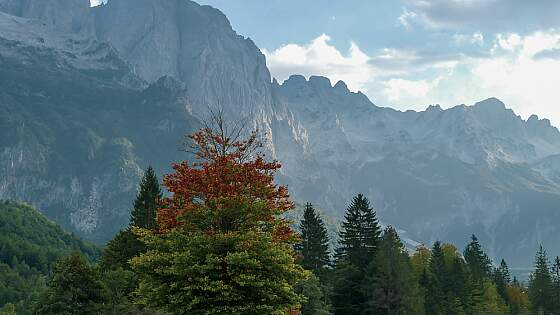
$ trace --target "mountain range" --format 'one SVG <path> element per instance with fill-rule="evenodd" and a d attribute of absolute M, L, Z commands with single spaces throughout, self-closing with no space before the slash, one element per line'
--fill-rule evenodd
<path fill-rule="evenodd" d="M 560 247 L 554 238 L 560 231 L 560 132 L 547 120 L 532 116 L 525 121 L 494 97 L 469 106 L 460 105 L 447 109 L 431 105 L 424 111 L 402 111 L 376 106 L 361 92 L 351 92 L 343 81 L 333 82 L 323 77 L 294 75 L 281 84 L 271 77 L 263 54 L 253 41 L 235 32 L 223 12 L 188 0 L 111 0 L 106 4 L 91 8 L 88 0 L 0 0 L 0 198 L 30 202 L 52 219 L 92 241 L 103 242 L 111 238 L 128 220 L 132 200 L 144 168 L 151 164 L 161 175 L 170 171 L 170 163 L 190 158 L 181 150 L 185 134 L 199 128 L 209 108 L 221 107 L 229 120 L 243 120 L 260 131 L 266 154 L 284 164 L 277 181 L 288 186 L 295 201 L 316 203 L 327 216 L 341 218 L 351 197 L 361 191 L 370 199 L 383 223 L 396 226 L 411 245 L 442 240 L 463 245 L 474 232 L 494 258 L 505 258 L 513 266 L 527 266 L 539 243 L 558 254 Z"/>

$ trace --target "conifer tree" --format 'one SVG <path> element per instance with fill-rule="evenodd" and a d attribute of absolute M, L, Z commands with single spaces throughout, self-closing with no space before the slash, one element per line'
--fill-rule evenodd
<path fill-rule="evenodd" d="M 415 272 L 410 262 L 410 258 L 395 229 L 388 226 L 385 230 L 376 253 L 375 264 L 375 274 L 370 279 L 373 285 L 373 290 L 369 304 L 368 313 L 375 314 L 419 314 L 423 313 L 423 298 L 421 297 Z"/>
<path fill-rule="evenodd" d="M 445 287 L 447 271 L 446 273 L 444 253 L 440 241 L 434 243 L 431 253 L 429 268 L 423 277 L 421 283 L 425 288 L 426 296 L 425 301 L 426 314 L 440 314 L 445 312 L 445 304 L 446 296 Z"/>
<path fill-rule="evenodd" d="M 364 279 L 364 273 L 352 264 L 343 260 L 338 260 L 336 264 L 333 277 L 333 287 L 331 299 L 332 303 L 333 314 L 338 315 L 363 314 L 365 309 L 367 308 L 365 304 L 368 300 L 364 297 L 362 287 Z"/>
<path fill-rule="evenodd" d="M 504 301 L 508 302 L 507 293 L 507 288 L 510 282 L 510 276 L 509 269 L 504 259 L 502 259 L 499 267 L 494 269 L 493 276 L 493 280 L 496 287 L 497 291 Z"/>
<path fill-rule="evenodd" d="M 313 271 L 315 275 L 320 276 L 326 267 L 330 264 L 329 243 L 329 239 L 327 230 L 323 221 L 310 203 L 307 203 L 304 211 L 304 216 L 300 224 L 301 235 L 299 244 L 297 244 L 296 248 L 302 257 L 300 263 L 305 269 Z"/>
<path fill-rule="evenodd" d="M 485 278 L 489 278 L 491 274 L 492 269 L 492 265 L 491 261 L 487 255 L 483 250 L 476 236 L 472 235 L 472 240 L 466 247 L 464 251 L 464 257 L 470 272 L 472 276 L 475 281 L 480 282 Z"/>
<path fill-rule="evenodd" d="M 337 260 L 344 260 L 363 270 L 367 268 L 373 259 L 375 254 L 376 249 L 380 239 L 381 229 L 375 212 L 371 207 L 368 199 L 359 193 L 352 201 L 346 212 L 345 217 L 340 234 L 340 246 L 337 250 Z"/>
<path fill-rule="evenodd" d="M 366 283 L 368 277 L 373 277 L 375 270 L 374 262 L 377 247 L 379 243 L 381 231 L 375 212 L 371 207 L 368 200 L 360 193 L 352 201 L 346 212 L 340 233 L 339 248 L 337 248 L 336 255 L 332 301 L 334 314 L 352 314 L 356 312 L 360 315 L 368 307 L 367 303 L 368 293 L 371 289 L 371 283 Z"/>
<path fill-rule="evenodd" d="M 158 202 L 162 197 L 162 192 L 156 174 L 151 166 L 147 168 L 147 169 L 141 182 L 131 215 L 131 226 L 152 230 L 156 228 L 156 215 L 158 206 Z"/>
<path fill-rule="evenodd" d="M 541 245 L 536 255 L 535 262 L 535 271 L 530 275 L 529 282 L 529 299 L 534 313 L 541 314 L 549 314 L 553 312 L 552 301 L 553 297 L 552 286 L 552 281 L 549 266 L 549 262 L 545 251 Z"/>
<path fill-rule="evenodd" d="M 129 260 L 145 251 L 144 245 L 133 232 L 133 227 L 142 228 L 152 230 L 157 227 L 156 218 L 158 203 L 162 196 L 161 188 L 159 184 L 158 180 L 152 167 L 148 167 L 139 185 L 139 191 L 135 200 L 131 216 L 129 227 L 122 230 L 106 245 L 101 258 L 100 265 L 106 269 L 113 269 L 122 268 L 126 270 L 130 270 Z"/>

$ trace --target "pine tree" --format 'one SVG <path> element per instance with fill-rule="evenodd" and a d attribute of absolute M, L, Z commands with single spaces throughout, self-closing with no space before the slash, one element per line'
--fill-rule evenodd
<path fill-rule="evenodd" d="M 136 227 L 152 230 L 157 227 L 156 218 L 158 203 L 162 196 L 162 192 L 153 168 L 148 167 L 140 184 L 138 193 L 134 203 L 129 227 L 122 230 L 106 245 L 101 258 L 100 265 L 106 269 L 113 269 L 122 268 L 126 270 L 130 270 L 129 261 L 145 251 L 145 246 L 134 233 L 133 228 Z"/>
<path fill-rule="evenodd" d="M 530 275 L 529 282 L 529 298 L 534 312 L 538 314 L 548 314 L 552 312 L 552 300 L 553 296 L 552 287 L 552 281 L 550 273 L 548 258 L 545 251 L 541 245 L 536 255 L 535 262 L 535 271 Z"/>
<path fill-rule="evenodd" d="M 502 259 L 499 267 L 494 269 L 493 276 L 493 280 L 496 287 L 497 291 L 503 300 L 507 302 L 508 301 L 507 294 L 507 288 L 510 282 L 510 276 L 509 269 L 504 259 Z"/>
<path fill-rule="evenodd" d="M 466 247 L 464 251 L 464 257 L 470 272 L 472 276 L 475 281 L 480 282 L 485 278 L 489 278 L 491 274 L 492 269 L 492 265 L 491 261 L 487 255 L 483 250 L 476 236 L 472 234 L 472 240 Z"/>
<path fill-rule="evenodd" d="M 363 295 L 362 284 L 364 280 L 364 273 L 352 264 L 343 260 L 339 260 L 336 264 L 333 277 L 333 289 L 331 298 L 333 311 L 333 314 L 338 315 L 363 314 L 364 304 L 367 300 Z"/>
<path fill-rule="evenodd" d="M 305 207 L 303 220 L 300 222 L 301 240 L 299 244 L 297 244 L 296 248 L 302 257 L 300 263 L 305 269 L 313 271 L 315 275 L 320 276 L 326 267 L 330 265 L 329 242 L 328 233 L 323 221 L 310 203 L 307 203 Z"/>
<path fill-rule="evenodd" d="M 425 288 L 426 295 L 425 298 L 425 306 L 427 314 L 442 314 L 445 310 L 446 295 L 445 288 L 445 284 L 447 281 L 447 273 L 445 265 L 445 259 L 443 250 L 440 241 L 434 243 L 431 253 L 431 256 L 428 269 L 426 273 L 422 278 L 422 284 Z"/>
<path fill-rule="evenodd" d="M 97 272 L 86 260 L 79 252 L 74 252 L 70 256 L 59 261 L 55 266 L 51 277 L 48 282 L 48 286 L 45 292 L 41 295 L 40 299 L 35 308 L 34 314 L 69 314 L 67 315 L 95 314 L 101 310 L 104 302 L 104 294 L 103 287 Z"/>
<path fill-rule="evenodd" d="M 162 192 L 156 175 L 152 167 L 148 167 L 141 182 L 131 215 L 131 226 L 134 226 L 146 229 L 152 230 L 156 228 L 156 217 L 158 202 L 162 197 Z"/>
<path fill-rule="evenodd" d="M 367 279 L 373 277 L 375 270 L 374 262 L 377 247 L 379 243 L 381 231 L 375 212 L 371 207 L 368 200 L 360 193 L 352 201 L 346 212 L 345 217 L 340 234 L 339 247 L 336 252 L 336 256 L 332 300 L 333 307 L 335 314 L 354 314 L 351 312 L 363 313 L 367 306 L 367 292 L 372 283 L 367 283 Z"/>
<path fill-rule="evenodd" d="M 375 251 L 380 239 L 381 229 L 375 212 L 371 207 L 367 198 L 359 193 L 352 201 L 346 212 L 345 217 L 340 234 L 340 246 L 337 250 L 337 260 L 344 260 L 363 270 L 367 268 L 375 256 Z"/>
<path fill-rule="evenodd" d="M 371 298 L 369 305 L 369 313 L 374 314 L 421 314 L 423 311 L 423 298 L 421 297 L 415 272 L 410 262 L 410 258 L 395 229 L 391 227 L 385 229 L 377 251 L 374 263 L 376 267 L 374 276 L 370 279 L 373 287 Z"/>

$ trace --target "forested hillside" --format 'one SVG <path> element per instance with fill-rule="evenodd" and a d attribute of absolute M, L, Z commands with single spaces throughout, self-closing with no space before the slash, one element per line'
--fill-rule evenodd
<path fill-rule="evenodd" d="M 59 226 L 46 218 L 36 210 L 26 205 L 4 201 L 0 203 L 0 306 L 10 303 L 15 305 L 19 314 L 27 314 L 31 303 L 35 300 L 39 292 L 44 288 L 46 278 L 51 272 L 56 261 L 68 255 L 73 251 L 79 251 L 89 259 L 94 261 L 99 255 L 99 249 L 93 245 L 84 242 L 73 235 L 66 232 Z"/>

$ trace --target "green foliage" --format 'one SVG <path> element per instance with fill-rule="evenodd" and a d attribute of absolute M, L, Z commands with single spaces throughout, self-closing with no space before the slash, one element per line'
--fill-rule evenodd
<path fill-rule="evenodd" d="M 548 314 L 552 312 L 553 308 L 552 301 L 553 303 L 553 286 L 549 266 L 549 262 L 545 251 L 541 246 L 536 254 L 535 263 L 535 271 L 530 275 L 529 282 L 529 298 L 534 312 Z"/>
<path fill-rule="evenodd" d="M 58 314 L 64 315 L 81 314 L 93 314 L 101 310 L 104 299 L 103 285 L 99 278 L 97 270 L 88 263 L 84 256 L 78 252 L 74 252 L 69 256 L 56 263 L 52 275 L 47 284 L 47 289 L 42 293 L 38 303 L 35 307 L 34 313 L 43 315 Z"/>
<path fill-rule="evenodd" d="M 501 296 L 500 296 L 496 287 L 488 278 L 483 281 L 483 294 L 480 302 L 475 305 L 473 311 L 474 314 L 479 314 L 498 315 L 507 314 L 509 310 Z"/>
<path fill-rule="evenodd" d="M 160 235 L 145 231 L 144 240 L 149 250 L 139 257 L 133 259 L 133 266 L 140 279 L 138 294 L 142 297 L 140 302 L 173 314 L 283 314 L 286 310 L 296 306 L 302 301 L 302 297 L 291 289 L 305 276 L 304 270 L 296 264 L 287 245 L 273 241 L 272 236 L 248 231 L 212 235 L 200 232 L 183 233 L 179 229 L 166 234 Z"/>
<path fill-rule="evenodd" d="M 62 230 L 59 226 L 48 220 L 36 210 L 28 206 L 11 202 L 0 202 L 0 306 L 10 303 L 14 304 L 19 315 L 29 314 L 31 305 L 37 297 L 39 292 L 45 286 L 45 278 L 51 271 L 56 261 L 60 258 L 70 254 L 74 249 L 83 253 L 90 259 L 95 259 L 99 254 L 98 249 L 94 246 L 83 242 L 74 236 Z"/>
<path fill-rule="evenodd" d="M 499 294 L 504 301 L 508 302 L 507 292 L 507 288 L 510 282 L 510 276 L 509 269 L 504 259 L 502 259 L 499 267 L 494 269 L 493 276 L 493 281 Z"/>
<path fill-rule="evenodd" d="M 134 226 L 150 230 L 155 229 L 157 225 L 156 218 L 158 203 L 162 196 L 161 188 L 155 172 L 152 167 L 148 167 L 141 182 L 138 194 L 134 203 L 134 207 L 131 216 L 131 226 Z"/>
<path fill-rule="evenodd" d="M 415 272 L 411 264 L 408 254 L 394 228 L 386 228 L 376 253 L 375 259 L 373 263 L 375 266 L 375 272 L 369 283 L 372 287 L 368 310 L 373 314 L 422 314 L 424 311 L 423 298 L 421 297 Z"/>
<path fill-rule="evenodd" d="M 333 281 L 333 287 L 331 300 L 334 314 L 340 315 L 351 314 L 360 314 L 365 307 L 364 303 L 368 300 L 364 296 L 362 287 L 364 279 L 364 273 L 359 268 L 348 262 L 342 260 L 337 262 L 334 270 Z"/>
<path fill-rule="evenodd" d="M 306 301 L 302 304 L 301 311 L 302 315 L 326 315 L 331 314 L 329 306 L 326 300 L 324 289 L 321 283 L 317 277 L 312 273 L 309 278 L 299 283 L 296 287 L 296 292 L 306 297 Z"/>
<path fill-rule="evenodd" d="M 376 268 L 372 263 L 375 258 L 376 251 L 380 240 L 381 230 L 375 211 L 371 207 L 368 200 L 362 194 L 358 194 L 352 201 L 346 212 L 339 239 L 340 246 L 336 249 L 334 280 L 332 299 L 334 314 L 351 314 L 364 312 L 368 307 L 367 279 L 373 277 Z"/>
<path fill-rule="evenodd" d="M 507 300 L 509 305 L 510 315 L 526 315 L 530 314 L 530 305 L 528 295 L 525 288 L 514 278 L 514 279 L 507 289 L 508 296 Z"/>
<path fill-rule="evenodd" d="M 472 240 L 466 247 L 464 251 L 464 257 L 468 267 L 472 276 L 475 281 L 481 281 L 485 278 L 489 278 L 491 276 L 492 266 L 491 260 L 483 250 L 476 236 L 472 234 Z"/>
<path fill-rule="evenodd" d="M 130 227 L 126 229 L 122 230 L 116 235 L 114 239 L 109 242 L 103 250 L 103 253 L 100 262 L 100 266 L 105 269 L 119 269 L 117 268 L 131 269 L 129 262 L 132 258 L 137 256 L 141 253 L 145 251 L 145 246 L 137 237 Z"/>
<path fill-rule="evenodd" d="M 16 308 L 14 304 L 9 303 L 5 305 L 3 306 L 5 307 L 0 308 L 0 315 L 17 315 L 16 310 Z"/>
<path fill-rule="evenodd" d="M 131 293 L 137 288 L 137 281 L 136 276 L 132 271 L 119 268 L 116 269 L 111 269 L 107 270 L 101 274 L 101 281 L 103 285 L 104 295 L 104 314 L 109 315 L 117 315 L 124 314 L 135 308 L 131 301 L 132 300 Z"/>
<path fill-rule="evenodd" d="M 355 265 L 363 271 L 367 268 L 375 256 L 375 251 L 379 241 L 381 233 L 381 229 L 375 211 L 371 207 L 368 199 L 359 193 L 352 201 L 346 212 L 345 217 L 340 234 L 340 246 L 337 250 L 337 260 L 344 260 Z"/>
<path fill-rule="evenodd" d="M 302 257 L 300 263 L 303 267 L 305 269 L 313 271 L 317 275 L 321 275 L 330 264 L 329 243 L 329 237 L 324 222 L 316 212 L 312 205 L 309 203 L 305 205 L 304 216 L 300 224 L 300 229 L 301 235 L 299 244 L 297 244 L 296 249 Z"/>

